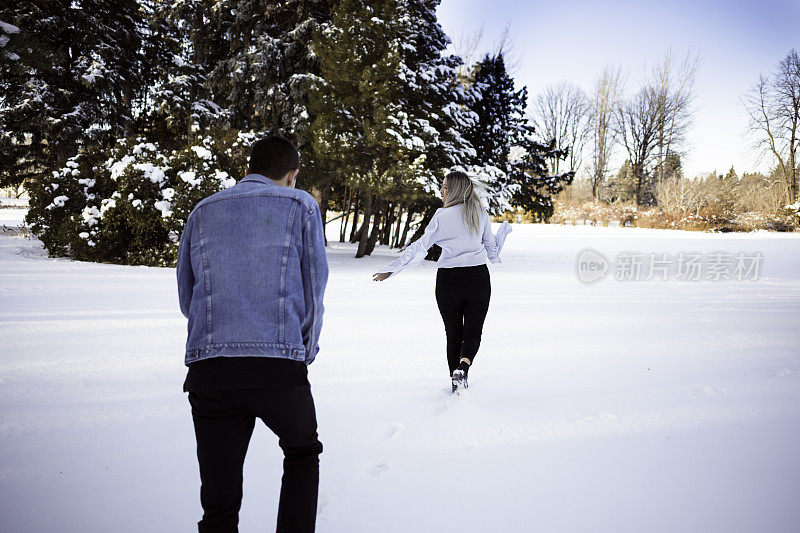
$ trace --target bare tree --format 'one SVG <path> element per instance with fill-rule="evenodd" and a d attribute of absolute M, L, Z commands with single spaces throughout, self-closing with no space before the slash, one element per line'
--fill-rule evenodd
<path fill-rule="evenodd" d="M 692 103 L 694 99 L 694 83 L 700 60 L 698 55 L 689 50 L 683 59 L 678 60 L 670 49 L 665 54 L 661 62 L 653 68 L 650 79 L 647 83 L 652 89 L 653 97 L 652 103 L 657 109 L 657 127 L 655 169 L 657 184 L 664 180 L 664 169 L 666 158 L 671 154 L 677 153 L 685 142 L 685 137 L 692 120 Z"/>
<path fill-rule="evenodd" d="M 569 149 L 569 154 L 565 162 L 570 170 L 577 172 L 581 166 L 584 147 L 591 133 L 591 126 L 590 115 L 591 107 L 588 99 L 581 88 L 569 82 L 561 82 L 554 85 L 549 85 L 544 92 L 538 95 L 532 105 L 532 117 L 535 129 L 539 136 L 548 142 L 554 141 L 555 147 L 560 150 Z M 548 159 L 549 173 L 558 174 L 562 159 L 554 156 Z"/>
<path fill-rule="evenodd" d="M 497 56 L 503 54 L 507 72 L 512 76 L 517 72 L 522 63 L 522 58 L 516 51 L 511 33 L 511 22 L 509 20 L 495 42 L 493 49 L 492 55 Z"/>
<path fill-rule="evenodd" d="M 655 191 L 655 198 L 660 209 L 665 213 L 675 216 L 684 216 L 691 213 L 697 214 L 702 204 L 703 197 L 702 192 L 702 183 L 699 181 L 684 179 L 676 175 L 672 175 L 656 184 Z"/>
<path fill-rule="evenodd" d="M 459 76 L 468 77 L 476 62 L 480 60 L 482 55 L 487 54 L 491 56 L 503 55 L 507 72 L 512 76 L 519 68 L 522 63 L 522 59 L 515 49 L 511 32 L 511 23 L 509 20 L 492 45 L 483 47 L 485 33 L 483 24 L 474 32 L 467 34 L 461 34 L 453 44 L 454 54 L 462 58 L 463 63 L 458 69 Z"/>
<path fill-rule="evenodd" d="M 778 160 L 778 168 L 784 180 L 787 200 L 790 205 L 798 200 L 798 152 L 800 148 L 800 57 L 794 48 L 779 63 L 776 71 L 770 79 L 762 75 L 745 98 L 744 103 L 750 117 L 750 130 L 757 139 L 756 146 L 764 153 L 771 153 Z"/>
<path fill-rule="evenodd" d="M 635 182 L 636 201 L 638 206 L 643 202 L 645 195 L 645 180 L 655 156 L 654 152 L 657 145 L 658 135 L 658 122 L 659 116 L 658 97 L 653 87 L 643 87 L 637 94 L 618 105 L 615 115 L 614 128 L 620 137 L 630 160 Z"/>
<path fill-rule="evenodd" d="M 599 187 L 604 182 L 610 158 L 616 138 L 616 131 L 613 127 L 614 111 L 618 106 L 622 91 L 623 79 L 621 68 L 606 66 L 596 81 L 590 102 L 591 108 L 592 156 L 592 166 L 589 177 L 592 185 L 593 200 L 597 200 Z"/>
<path fill-rule="evenodd" d="M 458 69 L 458 74 L 463 77 L 467 75 L 473 64 L 478 61 L 479 54 L 479 50 L 484 34 L 484 25 L 482 24 L 477 30 L 469 34 L 461 34 L 457 40 L 453 44 L 454 54 L 462 58 L 463 64 Z"/>

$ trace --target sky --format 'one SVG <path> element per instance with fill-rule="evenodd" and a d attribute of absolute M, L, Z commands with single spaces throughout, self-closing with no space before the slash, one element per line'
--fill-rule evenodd
<path fill-rule="evenodd" d="M 626 76 L 625 94 L 630 95 L 639 88 L 645 71 L 657 63 L 670 48 L 680 58 L 690 50 L 699 53 L 700 63 L 695 82 L 694 119 L 688 134 L 683 161 L 684 174 L 691 177 L 710 170 L 725 173 L 732 165 L 740 175 L 745 171 L 766 171 L 774 164 L 770 156 L 759 156 L 747 131 L 748 118 L 741 100 L 761 74 L 769 75 L 792 48 L 800 49 L 800 0 L 726 1 L 717 0 L 673 1 L 601 1 L 443 0 L 437 12 L 440 23 L 456 45 L 465 36 L 473 35 L 483 27 L 482 51 L 492 51 L 505 27 L 509 27 L 511 61 L 517 65 L 513 73 L 517 87 L 527 86 L 531 100 L 549 85 L 563 80 L 572 82 L 589 92 L 604 65 L 620 65 Z M 618 166 L 625 158 L 620 146 L 611 162 Z"/>

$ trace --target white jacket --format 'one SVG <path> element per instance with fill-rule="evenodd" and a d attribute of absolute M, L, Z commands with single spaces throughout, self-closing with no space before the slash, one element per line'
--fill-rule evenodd
<path fill-rule="evenodd" d="M 491 222 L 488 214 L 484 209 L 478 233 L 468 229 L 462 218 L 463 204 L 437 209 L 422 237 L 407 247 L 401 256 L 396 260 L 377 271 L 379 273 L 397 273 L 410 266 L 415 266 L 423 261 L 429 248 L 435 243 L 443 249 L 437 264 L 438 268 L 466 267 L 485 264 L 487 259 L 492 263 L 501 262 L 499 257 L 506 237 L 512 230 L 508 223 L 504 221 L 496 236 L 492 233 Z"/>

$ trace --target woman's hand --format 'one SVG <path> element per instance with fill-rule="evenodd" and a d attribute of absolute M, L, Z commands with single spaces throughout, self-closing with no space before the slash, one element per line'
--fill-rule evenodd
<path fill-rule="evenodd" d="M 386 279 L 391 276 L 392 272 L 387 272 L 389 273 L 377 273 L 373 274 L 373 281 L 382 281 Z"/>

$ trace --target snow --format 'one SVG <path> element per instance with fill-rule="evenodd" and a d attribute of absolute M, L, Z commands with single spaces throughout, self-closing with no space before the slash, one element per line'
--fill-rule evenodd
<path fill-rule="evenodd" d="M 24 197 L 22 198 L 18 198 L 0 197 L 0 209 L 11 207 L 18 208 L 27 208 L 29 204 L 29 199 Z"/>
<path fill-rule="evenodd" d="M 66 204 L 64 203 L 69 199 L 67 196 L 61 195 L 54 198 L 51 205 L 55 206 L 56 207 L 62 207 Z"/>
<path fill-rule="evenodd" d="M 155 151 L 157 150 L 156 146 L 152 143 L 139 143 L 132 148 L 132 153 L 137 155 L 142 154 L 144 150 L 151 151 Z"/>
<path fill-rule="evenodd" d="M 98 223 L 98 219 L 102 217 L 102 213 L 98 210 L 96 206 L 86 206 L 82 211 L 82 218 L 87 225 L 91 227 Z"/>
<path fill-rule="evenodd" d="M 167 179 L 164 171 L 166 168 L 159 167 L 149 163 L 138 163 L 134 165 L 134 169 L 141 171 L 147 179 L 156 184 L 162 184 Z"/>
<path fill-rule="evenodd" d="M 7 34 L 14 34 L 19 33 L 19 29 L 18 27 L 2 21 L 0 21 L 0 31 L 2 31 Z"/>
<path fill-rule="evenodd" d="M 198 158 L 206 160 L 210 160 L 212 157 L 211 151 L 206 148 L 202 146 L 192 146 L 190 149 L 194 151 Z"/>
<path fill-rule="evenodd" d="M 10 24 L 0 21 L 0 41 L 0 48 L 4 48 L 10 39 L 9 35 L 19 33 L 19 28 Z M 10 53 L 6 51 L 5 53 L 8 58 L 14 60 L 18 59 L 18 55 Z"/>
<path fill-rule="evenodd" d="M 711 531 L 800 531 L 800 456 L 797 452 L 800 424 L 800 234 L 716 234 L 660 230 L 515 224 L 504 250 L 502 264 L 492 265 L 492 302 L 467 392 L 457 398 L 449 395 L 443 329 L 434 299 L 435 265 L 428 262 L 379 284 L 370 275 L 398 254 L 379 246 L 372 257 L 355 261 L 353 245 L 337 243 L 338 225 L 329 224 L 331 274 L 319 357 L 309 370 L 323 445 L 317 532 L 432 532 L 456 529 L 463 532 L 590 531 L 638 532 Z M 118 266 L 48 259 L 37 241 L 0 235 L 0 512 L 6 530 L 80 532 L 191 531 L 201 516 L 195 446 L 189 404 L 181 391 L 186 321 L 178 311 L 174 269 Z M 763 253 L 763 269 L 758 281 L 615 281 L 612 277 L 588 286 L 575 278 L 575 256 L 589 246 L 612 258 L 619 251 Z M 260 423 L 255 431 L 246 462 L 241 527 L 243 532 L 274 528 L 282 464 L 276 438 Z"/>
<path fill-rule="evenodd" d="M 215 178 L 220 181 L 221 186 L 224 188 L 229 188 L 237 183 L 236 179 L 230 176 L 227 172 L 216 169 L 215 172 Z"/>
<path fill-rule="evenodd" d="M 169 218 L 172 214 L 171 206 L 171 202 L 164 200 L 162 201 L 158 201 L 154 202 L 154 207 L 160 211 L 161 211 L 162 218 Z"/>
<path fill-rule="evenodd" d="M 179 178 L 192 186 L 196 186 L 200 184 L 201 179 L 199 179 L 194 171 L 185 171 L 178 174 Z"/>
<path fill-rule="evenodd" d="M 100 211 L 99 218 L 103 218 L 108 210 L 116 207 L 116 198 L 101 199 L 101 206 Z"/>
<path fill-rule="evenodd" d="M 87 84 L 92 85 L 96 82 L 98 78 L 103 78 L 107 71 L 106 66 L 104 61 L 100 59 L 94 59 L 81 77 Z M 78 62 L 80 66 L 83 62 Z M 86 58 L 83 58 L 85 63 Z"/>
<path fill-rule="evenodd" d="M 16 227 L 24 224 L 24 218 L 28 211 L 27 207 L 23 208 L 19 207 L 13 207 L 7 208 L 0 208 L 0 227 L 5 226 Z M 6 201 L 14 199 L 1 198 L 0 201 L 0 205 L 4 205 Z M 25 200 L 25 201 L 27 205 L 27 200 Z"/>
<path fill-rule="evenodd" d="M 135 159 L 133 156 L 125 154 L 119 161 L 115 161 L 111 158 L 106 164 L 107 168 L 109 168 L 111 174 L 111 178 L 116 181 L 124 173 L 130 163 L 131 164 Z"/>

